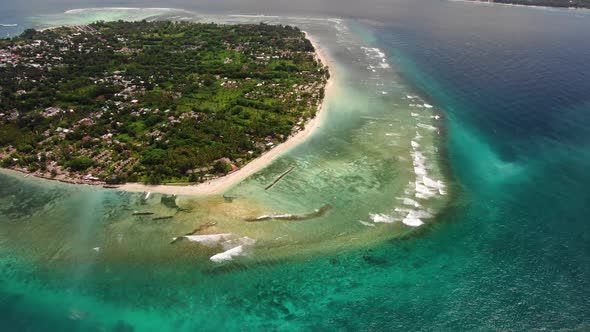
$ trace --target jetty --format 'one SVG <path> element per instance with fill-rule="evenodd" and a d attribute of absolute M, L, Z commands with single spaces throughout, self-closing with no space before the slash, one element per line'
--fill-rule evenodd
<path fill-rule="evenodd" d="M 266 187 L 265 186 L 265 190 L 269 190 L 270 189 L 274 186 L 282 179 L 296 168 L 294 166 L 284 172 L 279 176 L 271 183 Z"/>

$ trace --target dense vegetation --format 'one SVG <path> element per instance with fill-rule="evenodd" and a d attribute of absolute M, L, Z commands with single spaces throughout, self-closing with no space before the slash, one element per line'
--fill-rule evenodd
<path fill-rule="evenodd" d="M 0 155 L 2 166 L 80 182 L 103 181 L 110 183 L 137 181 L 156 183 L 163 181 L 198 181 L 236 169 L 301 128 L 307 119 L 313 117 L 322 99 L 328 72 L 316 58 L 313 47 L 302 31 L 291 26 L 253 25 L 228 25 L 162 22 L 119 22 L 100 22 L 87 26 L 65 27 L 43 31 L 27 30 L 18 38 L 0 40 Z"/>
<path fill-rule="evenodd" d="M 513 4 L 533 6 L 561 7 L 574 8 L 590 8 L 590 0 L 492 0 L 491 2 L 501 3 L 508 4 Z M 488 0 L 471 0 L 474 1 L 483 1 L 488 2 Z"/>

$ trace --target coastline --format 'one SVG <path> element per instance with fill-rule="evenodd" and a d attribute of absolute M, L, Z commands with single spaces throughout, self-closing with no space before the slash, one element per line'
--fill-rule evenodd
<path fill-rule="evenodd" d="M 208 195 L 219 194 L 253 174 L 267 166 L 278 157 L 285 152 L 301 143 L 307 138 L 317 129 L 318 129 L 324 114 L 323 109 L 328 96 L 333 92 L 335 77 L 334 73 L 330 69 L 329 78 L 325 86 L 325 93 L 322 101 L 314 118 L 305 123 L 305 129 L 290 137 L 284 142 L 276 146 L 250 162 L 235 172 L 226 175 L 206 182 L 192 185 L 148 185 L 140 183 L 127 183 L 117 186 L 117 189 L 134 192 L 154 192 L 166 194 L 187 195 Z M 317 41 L 312 38 L 307 32 L 303 31 L 314 47 L 316 56 L 321 61 L 323 66 L 327 66 L 331 69 L 331 63 L 323 49 L 318 46 Z"/>
<path fill-rule="evenodd" d="M 22 174 L 26 177 L 32 177 L 40 179 L 78 185 L 84 185 L 116 189 L 133 192 L 154 192 L 167 194 L 188 195 L 211 195 L 220 193 L 224 191 L 265 167 L 283 153 L 299 144 L 312 134 L 314 130 L 318 128 L 324 112 L 321 112 L 330 90 L 333 90 L 334 76 L 330 70 L 330 76 L 326 83 L 324 97 L 320 104 L 314 117 L 308 120 L 305 124 L 304 129 L 291 136 L 284 142 L 267 151 L 241 168 L 224 176 L 212 179 L 206 182 L 194 184 L 189 183 L 150 185 L 130 182 L 125 184 L 109 185 L 103 181 L 76 179 L 72 179 L 65 176 L 50 177 L 42 174 L 28 172 L 27 170 L 17 167 L 1 168 L 5 170 L 17 172 Z M 315 57 L 325 66 L 330 67 L 330 62 L 324 51 L 319 47 L 317 43 L 307 32 L 303 31 L 306 38 L 310 40 L 315 50 Z M 48 30 L 58 28 L 56 27 L 49 27 L 41 30 Z"/>
<path fill-rule="evenodd" d="M 506 3 L 491 2 L 478 0 L 447 0 L 450 2 L 465 3 L 469 3 L 485 5 L 494 6 L 520 7 L 527 8 L 543 9 L 562 10 L 586 11 L 590 10 L 590 8 L 578 7 L 561 7 L 553 6 L 529 5 Z"/>

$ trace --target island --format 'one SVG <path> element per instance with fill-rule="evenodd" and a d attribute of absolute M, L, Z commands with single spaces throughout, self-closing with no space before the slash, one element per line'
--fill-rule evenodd
<path fill-rule="evenodd" d="M 308 121 L 315 116 L 323 100 L 329 72 L 315 52 L 315 47 L 298 27 L 262 24 L 232 25 L 179 22 L 130 22 L 118 21 L 49 29 L 43 31 L 27 30 L 17 38 L 0 40 L 0 162 L 2 167 L 68 182 L 94 184 L 117 184 L 129 182 L 156 184 L 164 182 L 199 183 L 233 172 L 303 129 Z"/>
<path fill-rule="evenodd" d="M 526 6 L 556 7 L 565 8 L 590 8 L 590 0 L 467 0 L 465 1 L 479 2 L 483 2 L 501 4 L 519 5 Z"/>

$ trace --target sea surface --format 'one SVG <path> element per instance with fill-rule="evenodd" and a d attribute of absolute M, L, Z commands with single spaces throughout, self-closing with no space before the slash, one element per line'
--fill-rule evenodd
<path fill-rule="evenodd" d="M 310 33 L 331 60 L 336 89 L 326 100 L 319 129 L 303 144 L 291 150 L 264 169 L 229 190 L 225 197 L 178 197 L 174 207 L 158 194 L 129 193 L 49 182 L 10 172 L 0 172 L 0 329 L 6 331 L 215 331 L 220 330 L 467 331 L 590 330 L 590 75 L 589 12 L 484 6 L 424 0 L 390 2 L 375 0 L 364 6 L 351 2 L 309 1 L 306 8 L 287 1 L 199 3 L 173 2 L 174 10 L 152 1 L 141 9 L 132 1 L 103 4 L 62 1 L 49 5 L 0 4 L 0 23 L 19 23 L 11 29 L 91 22 L 98 19 L 158 19 L 295 24 Z M 203 233 L 233 234 L 225 242 L 208 247 L 188 240 L 171 244 L 172 238 L 213 222 Z M 243 219 L 268 214 L 306 214 L 327 206 L 326 214 L 304 221 L 274 220 L 247 224 Z M 244 244 L 244 255 L 219 263 L 209 260 L 234 243 Z M 155 221 L 148 217 L 131 216 L 134 211 L 150 211 L 160 215 L 174 215 L 173 220 Z M 291 167 L 293 171 L 268 191 L 263 188 Z M 128 9 L 71 9 L 110 6 Z"/>

